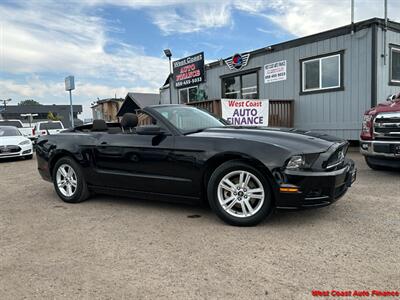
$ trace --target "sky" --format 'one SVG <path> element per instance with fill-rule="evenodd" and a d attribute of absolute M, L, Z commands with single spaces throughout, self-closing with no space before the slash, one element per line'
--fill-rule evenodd
<path fill-rule="evenodd" d="M 163 49 L 170 48 L 173 54 L 173 60 L 204 51 L 206 62 L 228 57 L 235 53 L 240 53 L 345 25 L 350 23 L 350 0 L 209 0 L 195 1 L 173 0 L 82 0 L 48 1 L 44 0 L 14 1 L 0 0 L 0 99 L 11 98 L 14 105 L 25 99 L 34 99 L 43 104 L 69 104 L 69 98 L 64 89 L 64 78 L 69 75 L 75 75 L 76 88 L 73 92 L 74 104 L 82 104 L 85 110 L 80 118 L 91 118 L 90 104 L 98 98 L 123 97 L 129 92 L 157 92 L 169 74 L 168 60 L 163 56 Z M 374 17 L 383 17 L 383 0 L 355 0 L 355 20 L 358 21 Z M 389 0 L 388 17 L 399 22 L 400 0 Z"/>

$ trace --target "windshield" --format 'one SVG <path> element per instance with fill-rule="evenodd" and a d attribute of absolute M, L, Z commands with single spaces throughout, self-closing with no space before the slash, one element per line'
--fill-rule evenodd
<path fill-rule="evenodd" d="M 13 136 L 21 136 L 21 134 L 17 128 L 13 127 L 0 127 L 0 137 Z"/>
<path fill-rule="evenodd" d="M 22 127 L 21 122 L 17 121 L 3 120 L 5 121 L 0 121 L 0 126 L 14 126 L 18 128 L 21 128 Z"/>
<path fill-rule="evenodd" d="M 191 107 L 187 106 L 164 106 L 160 107 L 153 107 L 158 112 L 171 123 L 181 131 L 185 133 L 193 132 L 207 128 L 214 127 L 221 127 L 225 126 L 223 122 L 214 117 L 208 113 L 196 108 Z"/>
<path fill-rule="evenodd" d="M 40 129 L 43 130 L 48 130 L 59 129 L 63 129 L 61 123 L 57 122 L 50 122 L 46 123 L 41 123 L 40 125 Z"/>

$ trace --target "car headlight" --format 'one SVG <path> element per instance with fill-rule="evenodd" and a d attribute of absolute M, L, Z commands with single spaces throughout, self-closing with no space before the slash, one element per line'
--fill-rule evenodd
<path fill-rule="evenodd" d="M 286 169 L 291 169 L 291 170 L 295 169 L 299 169 L 303 167 L 305 163 L 304 157 L 301 155 L 296 155 L 292 157 L 291 158 L 288 162 L 286 166 Z"/>
<path fill-rule="evenodd" d="M 27 145 L 31 143 L 31 141 L 29 140 L 25 140 L 21 142 L 20 141 L 19 145 Z"/>
<path fill-rule="evenodd" d="M 295 155 L 291 157 L 288 161 L 286 165 L 286 169 L 292 170 L 299 169 L 305 169 L 310 168 L 317 159 L 319 157 L 319 153 L 313 153 L 311 154 Z"/>

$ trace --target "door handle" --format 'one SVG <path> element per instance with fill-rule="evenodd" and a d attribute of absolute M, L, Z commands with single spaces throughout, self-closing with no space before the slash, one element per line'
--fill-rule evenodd
<path fill-rule="evenodd" d="M 101 145 L 105 145 L 109 144 L 105 141 L 104 141 L 99 144 Z"/>

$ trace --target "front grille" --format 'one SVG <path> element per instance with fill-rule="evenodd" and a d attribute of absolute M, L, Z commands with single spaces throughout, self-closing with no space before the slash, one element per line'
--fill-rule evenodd
<path fill-rule="evenodd" d="M 380 114 L 375 118 L 374 123 L 374 137 L 377 139 L 387 139 L 400 138 L 400 112 L 395 112 L 391 113 L 384 113 Z"/>
<path fill-rule="evenodd" d="M 0 146 L 0 154 L 15 153 L 16 153 L 22 150 L 21 149 L 19 146 L 11 145 L 7 145 L 9 146 Z"/>

